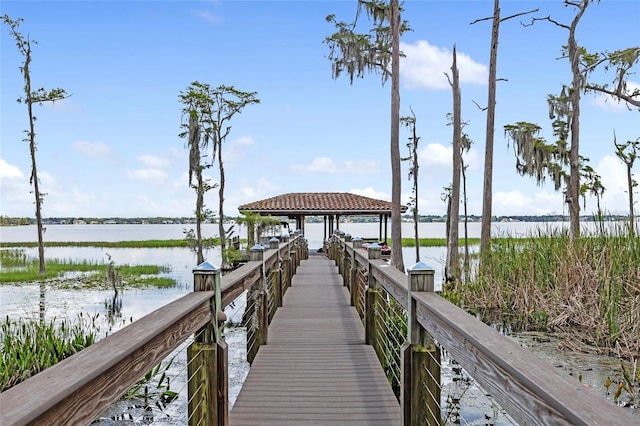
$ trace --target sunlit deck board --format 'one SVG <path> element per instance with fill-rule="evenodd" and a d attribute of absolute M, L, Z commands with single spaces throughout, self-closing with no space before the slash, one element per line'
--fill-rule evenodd
<path fill-rule="evenodd" d="M 365 344 L 363 326 L 354 308 L 350 306 L 348 293 L 333 262 L 321 255 L 310 255 L 309 259 L 302 262 L 284 298 L 284 306 L 277 311 L 269 328 L 268 344 L 260 348 L 230 415 L 231 425 L 323 425 L 338 424 L 361 425 L 398 425 L 401 419 L 400 408 L 372 347 Z"/>

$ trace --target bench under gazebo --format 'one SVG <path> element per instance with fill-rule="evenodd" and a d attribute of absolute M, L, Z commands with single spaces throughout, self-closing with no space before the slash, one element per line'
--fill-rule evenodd
<path fill-rule="evenodd" d="M 304 234 L 305 216 L 322 216 L 324 220 L 324 241 L 336 230 L 340 230 L 340 218 L 346 216 L 370 216 L 374 215 L 379 217 L 379 240 L 387 241 L 388 219 L 391 215 L 391 202 L 349 193 L 335 192 L 307 192 L 303 193 L 288 193 L 238 206 L 239 211 L 247 211 L 264 216 L 285 217 L 296 220 L 296 228 Z M 401 205 L 401 211 L 405 212 L 408 208 Z"/>

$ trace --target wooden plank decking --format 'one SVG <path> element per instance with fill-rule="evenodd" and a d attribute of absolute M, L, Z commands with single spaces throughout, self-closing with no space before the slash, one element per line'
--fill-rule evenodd
<path fill-rule="evenodd" d="M 230 415 L 230 423 L 235 425 L 399 425 L 401 419 L 400 408 L 372 347 L 365 344 L 363 326 L 354 308 L 350 306 L 348 292 L 333 262 L 322 255 L 310 254 L 309 259 L 302 261 L 284 298 L 283 307 L 278 309 L 269 328 L 268 344 L 260 348 Z"/>

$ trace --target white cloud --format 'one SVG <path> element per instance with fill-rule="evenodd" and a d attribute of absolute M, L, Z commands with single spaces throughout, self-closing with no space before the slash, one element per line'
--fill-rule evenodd
<path fill-rule="evenodd" d="M 423 39 L 413 44 L 401 43 L 400 49 L 406 56 L 402 58 L 400 71 L 403 83 L 410 89 L 449 89 L 450 85 L 444 73 L 451 75 L 452 53 L 449 49 L 433 46 Z M 467 54 L 457 51 L 457 63 L 461 83 L 486 84 L 488 79 L 488 70 L 486 66 L 476 62 Z"/>
<path fill-rule="evenodd" d="M 167 168 L 170 164 L 169 161 L 163 158 L 147 154 L 144 154 L 137 157 L 137 160 L 141 162 L 145 167 L 157 169 Z"/>
<path fill-rule="evenodd" d="M 160 186 L 166 182 L 168 178 L 168 174 L 162 170 L 150 168 L 146 169 L 127 170 L 127 174 L 131 179 L 138 180 Z"/>
<path fill-rule="evenodd" d="M 4 159 L 0 158 L 0 178 L 5 179 L 25 179 L 25 176 L 21 170 L 16 166 L 7 163 Z"/>
<path fill-rule="evenodd" d="M 95 142 L 77 141 L 72 144 L 72 148 L 84 156 L 96 160 L 108 160 L 113 158 L 113 153 L 110 146 L 104 143 L 100 142 Z"/>
<path fill-rule="evenodd" d="M 34 200 L 31 187 L 23 172 L 16 166 L 9 164 L 5 160 L 0 158 L 0 214 L 10 216 L 24 216 L 33 214 L 33 206 Z"/>
<path fill-rule="evenodd" d="M 255 140 L 251 137 L 245 136 L 237 139 L 233 141 L 223 148 L 223 162 L 235 162 L 243 160 L 246 157 L 247 151 L 251 149 L 251 147 L 255 145 Z"/>
<path fill-rule="evenodd" d="M 237 197 L 235 192 L 228 197 L 225 201 L 225 211 L 233 212 L 229 214 L 234 214 L 238 211 L 238 206 L 248 203 L 272 197 L 278 194 L 280 187 L 263 176 L 254 180 L 244 182 L 240 188 Z"/>
<path fill-rule="evenodd" d="M 326 157 L 316 157 L 309 164 L 303 165 L 292 165 L 292 171 L 297 172 L 315 173 L 336 174 L 371 174 L 376 172 L 379 166 L 376 161 L 368 160 L 360 160 L 356 161 L 352 160 L 337 162 L 330 158 Z"/>
<path fill-rule="evenodd" d="M 447 146 L 437 143 L 430 143 L 418 152 L 418 160 L 420 166 L 451 168 L 453 159 L 453 148 L 451 144 Z M 481 168 L 481 164 L 478 151 L 472 148 L 470 151 L 464 153 L 464 163 L 471 170 L 476 170 Z"/>
<path fill-rule="evenodd" d="M 234 141 L 232 145 L 235 146 L 251 146 L 255 145 L 255 141 L 252 137 L 246 136 L 245 137 L 241 137 Z"/>
<path fill-rule="evenodd" d="M 452 164 L 452 146 L 446 146 L 436 143 L 430 143 L 421 150 L 420 149 L 418 157 L 419 165 L 430 166 L 435 166 L 450 167 Z"/>
<path fill-rule="evenodd" d="M 597 93 L 593 95 L 591 102 L 594 105 L 602 109 L 612 111 L 628 111 L 630 108 L 633 109 L 627 102 L 623 101 L 618 101 L 615 97 L 605 94 L 601 93 Z M 630 94 L 634 92 L 634 90 L 640 90 L 640 84 L 633 82 L 627 82 L 627 93 Z"/>
<path fill-rule="evenodd" d="M 354 194 L 368 197 L 381 200 L 390 200 L 391 198 L 390 194 L 385 193 L 377 191 L 371 187 L 368 187 L 360 189 L 351 189 L 349 192 Z"/>
<path fill-rule="evenodd" d="M 602 208 L 606 210 L 606 213 L 619 214 L 626 214 L 628 211 L 628 191 L 626 170 L 626 166 L 616 156 L 606 155 L 600 160 L 595 168 L 596 172 L 601 176 L 601 180 L 605 190 L 601 202 Z M 597 209 L 595 197 L 587 197 L 589 211 L 594 211 Z M 639 198 L 636 192 L 635 199 Z"/>
<path fill-rule="evenodd" d="M 187 155 L 187 150 L 185 149 L 179 149 L 172 146 L 168 148 L 168 152 L 170 157 L 172 158 L 179 159 L 184 159 Z"/>
<path fill-rule="evenodd" d="M 518 190 L 506 192 L 495 192 L 493 195 L 493 215 L 544 215 L 550 212 L 562 213 L 564 201 L 561 193 L 550 192 L 543 190 L 533 194 L 525 194 Z"/>

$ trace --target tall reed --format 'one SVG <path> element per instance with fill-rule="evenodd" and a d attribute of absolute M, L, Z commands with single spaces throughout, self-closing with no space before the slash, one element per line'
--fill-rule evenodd
<path fill-rule="evenodd" d="M 523 239 L 504 238 L 493 241 L 489 252 L 483 254 L 474 272 L 474 279 L 464 287 L 449 296 L 468 309 L 481 315 L 485 320 L 506 323 L 517 329 L 532 329 L 563 332 L 572 337 L 571 342 L 577 346 L 595 348 L 626 357 L 637 357 L 640 352 L 640 239 L 629 235 L 627 226 L 620 224 L 608 223 L 596 231 L 583 230 L 583 236 L 573 241 L 565 230 L 540 229 Z"/>

